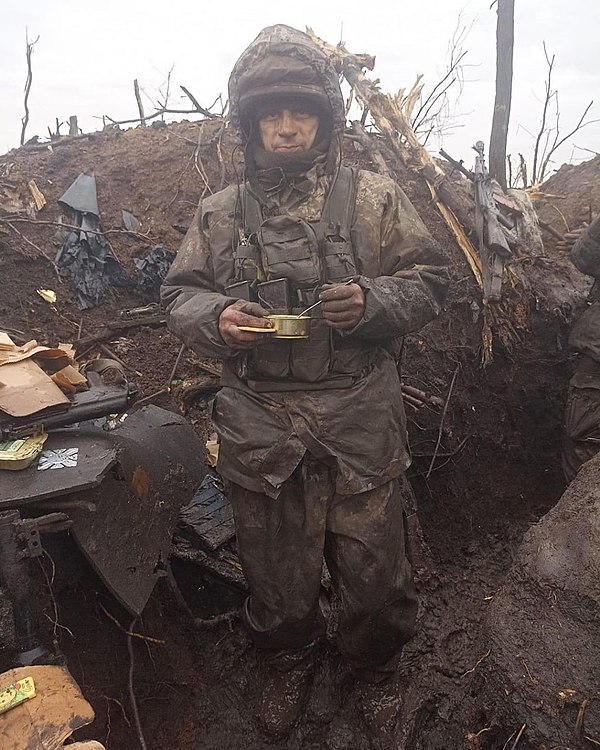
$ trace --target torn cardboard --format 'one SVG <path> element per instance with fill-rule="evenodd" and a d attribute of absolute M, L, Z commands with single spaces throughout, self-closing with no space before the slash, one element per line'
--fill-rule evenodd
<path fill-rule="evenodd" d="M 22 347 L 17 347 L 7 334 L 0 330 L 0 392 L 0 409 L 13 417 L 22 417 L 31 415 L 39 411 L 53 407 L 67 406 L 71 403 L 55 382 L 32 359 L 33 354 L 55 353 L 50 357 L 55 363 L 58 359 L 65 368 L 72 361 L 67 352 L 60 350 L 50 350 L 45 347 L 38 347 L 35 341 L 29 342 Z M 12 361 L 11 356 L 17 357 Z"/>

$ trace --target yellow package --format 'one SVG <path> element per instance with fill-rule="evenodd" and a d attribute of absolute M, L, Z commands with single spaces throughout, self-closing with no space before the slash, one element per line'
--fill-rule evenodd
<path fill-rule="evenodd" d="M 0 689 L 0 715 L 6 712 L 27 700 L 35 697 L 36 693 L 34 681 L 32 677 L 26 677 L 21 680 L 3 689 Z"/>

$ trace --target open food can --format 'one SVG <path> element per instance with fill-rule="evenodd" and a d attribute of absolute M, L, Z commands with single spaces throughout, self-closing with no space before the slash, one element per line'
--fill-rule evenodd
<path fill-rule="evenodd" d="M 285 339 L 309 339 L 311 316 L 302 316 L 286 314 L 267 315 L 267 318 L 271 323 L 275 330 L 272 338 Z"/>

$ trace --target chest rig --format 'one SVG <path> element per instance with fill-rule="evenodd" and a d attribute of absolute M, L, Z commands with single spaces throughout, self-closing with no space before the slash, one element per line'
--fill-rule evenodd
<path fill-rule="evenodd" d="M 228 293 L 258 302 L 274 313 L 299 313 L 318 300 L 323 284 L 346 282 L 359 274 L 351 236 L 351 229 L 356 193 L 354 169 L 341 166 L 325 199 L 320 221 L 312 222 L 283 213 L 267 217 L 258 200 L 245 185 L 242 195 L 245 225 L 233 253 L 235 275 L 228 288 Z M 360 372 L 363 358 L 355 346 L 348 346 L 323 320 L 321 307 L 311 310 L 310 339 L 291 341 L 272 339 L 243 357 L 240 374 L 255 390 L 286 390 L 348 387 Z"/>

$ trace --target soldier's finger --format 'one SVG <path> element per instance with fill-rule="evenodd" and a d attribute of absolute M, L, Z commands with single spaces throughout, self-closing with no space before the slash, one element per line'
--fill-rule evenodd
<path fill-rule="evenodd" d="M 357 320 L 357 314 L 353 311 L 347 311 L 345 312 L 336 312 L 328 313 L 324 315 L 325 320 L 330 323 L 336 323 L 352 322 Z"/>
<path fill-rule="evenodd" d="M 328 301 L 323 301 L 322 308 L 324 312 L 342 312 L 353 309 L 354 306 L 350 297 L 347 299 L 334 300 Z"/>
<path fill-rule="evenodd" d="M 337 285 L 325 286 L 318 297 L 324 302 L 333 300 L 346 299 L 352 297 L 356 292 L 356 285 Z"/>
<path fill-rule="evenodd" d="M 232 314 L 229 320 L 237 326 L 243 325 L 253 327 L 268 328 L 272 327 L 271 321 L 263 317 L 257 317 L 253 315 L 247 314 L 237 310 L 234 314 Z"/>

